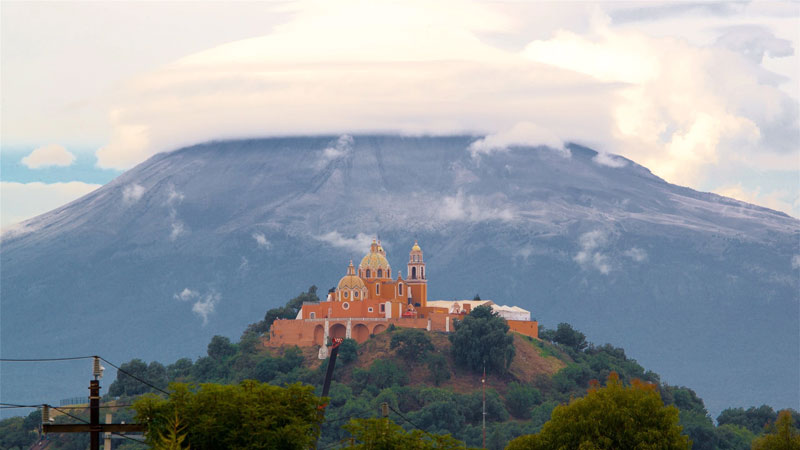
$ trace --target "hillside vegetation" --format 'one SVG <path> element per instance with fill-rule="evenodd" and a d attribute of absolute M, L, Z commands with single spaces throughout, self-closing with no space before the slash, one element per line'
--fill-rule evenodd
<path fill-rule="evenodd" d="M 675 405 L 680 412 L 680 423 L 696 449 L 744 449 L 776 419 L 777 415 L 770 407 L 725 410 L 718 418 L 719 426 L 714 426 L 702 400 L 691 389 L 663 384 L 657 374 L 646 370 L 622 350 L 609 344 L 598 346 L 588 343 L 584 335 L 567 324 L 560 324 L 555 330 L 541 329 L 542 341 L 513 333 L 508 335 L 510 347 L 489 350 L 512 355 L 511 363 L 492 367 L 485 383 L 486 395 L 487 448 L 503 449 L 513 438 L 539 432 L 557 406 L 586 395 L 588 389 L 599 380 L 616 379 L 625 384 L 644 382 L 652 385 L 665 405 Z M 435 434 L 449 434 L 471 446 L 480 447 L 482 439 L 482 372 L 461 361 L 454 342 L 479 342 L 482 336 L 463 337 L 465 328 L 457 325 L 456 332 L 450 334 L 392 327 L 360 344 L 348 338 L 341 344 L 320 439 L 320 447 L 334 446 L 351 435 L 341 427 L 351 419 L 379 417 L 381 403 L 388 403 L 391 410 L 389 418 L 409 430 L 416 428 Z M 207 355 L 194 361 L 184 357 L 168 365 L 135 359 L 121 366 L 123 370 L 164 390 L 170 382 L 235 384 L 249 379 L 282 387 L 297 382 L 313 386 L 319 396 L 328 360 L 318 360 L 316 347 L 266 347 L 263 335 L 275 318 L 291 314 L 301 299 L 313 299 L 317 288 L 313 287 L 283 307 L 268 311 L 265 320 L 249 326 L 237 344 L 225 337 L 215 336 L 208 345 Z M 124 404 L 131 404 L 136 396 L 155 390 L 120 371 L 110 386 L 106 401 L 116 397 Z M 35 413 L 26 420 L 3 420 L 1 431 L 14 432 L 17 440 L 23 440 L 35 418 Z M 85 448 L 81 436 L 62 436 L 53 439 L 55 448 Z M 138 448 L 134 442 L 116 442 L 115 448 Z M 489 313 L 485 318 L 507 328 L 503 320 Z M 9 443 L 2 448 L 15 448 Z"/>

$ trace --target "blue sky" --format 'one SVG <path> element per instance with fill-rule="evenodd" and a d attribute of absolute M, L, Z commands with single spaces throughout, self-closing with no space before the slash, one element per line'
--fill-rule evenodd
<path fill-rule="evenodd" d="M 0 66 L 3 97 L 0 136 L 0 222 L 2 229 L 81 196 L 158 152 L 213 139 L 277 135 L 387 131 L 409 134 L 485 133 L 491 146 L 581 143 L 605 153 L 625 155 L 670 182 L 733 197 L 800 216 L 800 61 L 800 4 L 789 2 L 418 2 L 290 1 L 286 2 L 64 3 L 4 3 L 0 22 Z"/>

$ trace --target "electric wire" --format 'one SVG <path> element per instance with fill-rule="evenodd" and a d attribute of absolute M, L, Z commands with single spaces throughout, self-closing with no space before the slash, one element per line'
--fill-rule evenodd
<path fill-rule="evenodd" d="M 22 405 L 6 403 L 0 403 L 0 409 L 27 408 L 39 408 L 45 404 L 27 405 Z M 131 404 L 123 404 L 119 405 L 100 405 L 98 409 L 109 409 L 131 407 Z M 88 403 L 87 406 L 59 406 L 59 408 L 64 409 L 89 409 Z"/>
<path fill-rule="evenodd" d="M 166 391 L 138 377 L 122 369 L 118 366 L 104 358 L 98 355 L 98 358 L 115 368 L 119 371 L 152 388 L 164 394 L 170 396 L 169 392 Z"/>
<path fill-rule="evenodd" d="M 388 408 L 403 419 L 405 421 L 414 427 L 418 430 L 425 432 L 425 430 L 421 428 L 411 421 L 398 411 L 394 409 L 391 405 L 388 405 Z"/>
<path fill-rule="evenodd" d="M 91 356 L 78 356 L 72 357 L 50 358 L 36 358 L 22 359 L 0 358 L 0 362 L 41 362 L 62 361 L 98 358 L 124 374 L 166 395 L 170 393 L 122 369 L 115 364 L 101 356 L 97 355 L 93 355 Z"/>
<path fill-rule="evenodd" d="M 0 358 L 0 362 L 40 362 L 63 361 L 71 360 L 90 359 L 96 356 L 77 356 L 75 357 L 49 358 L 42 358 L 22 359 L 4 358 Z"/>
<path fill-rule="evenodd" d="M 55 407 L 51 405 L 46 405 L 53 409 L 59 411 L 64 414 L 74 419 L 82 422 L 85 424 L 90 424 L 90 422 L 85 420 L 81 418 L 70 414 L 65 411 L 61 410 L 59 407 Z M 111 434 L 140 443 L 144 442 L 143 441 L 136 439 L 130 437 L 119 433 L 114 432 L 110 432 Z"/>

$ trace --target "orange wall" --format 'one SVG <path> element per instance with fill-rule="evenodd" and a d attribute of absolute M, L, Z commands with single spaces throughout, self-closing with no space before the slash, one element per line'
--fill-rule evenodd
<path fill-rule="evenodd" d="M 507 320 L 510 330 L 528 336 L 538 339 L 538 322 L 534 321 L 527 321 Z"/>

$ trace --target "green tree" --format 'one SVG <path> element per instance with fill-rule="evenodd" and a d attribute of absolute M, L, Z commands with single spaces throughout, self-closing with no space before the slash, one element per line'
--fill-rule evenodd
<path fill-rule="evenodd" d="M 249 449 L 277 448 L 294 449 L 306 449 L 314 443 L 319 433 L 321 418 L 319 408 L 324 402 L 313 394 L 313 387 L 296 384 L 285 387 L 279 387 L 247 380 L 237 385 L 202 384 L 198 390 L 184 383 L 174 383 L 170 385 L 170 395 L 167 399 L 150 394 L 145 395 L 133 404 L 137 421 L 147 425 L 146 437 L 148 445 L 155 447 L 160 444 L 162 436 L 169 436 L 175 416 L 185 425 L 185 444 L 195 450 L 228 448 Z"/>
<path fill-rule="evenodd" d="M 491 306 L 477 306 L 464 319 L 455 323 L 455 332 L 451 334 L 449 338 L 452 344 L 453 357 L 458 364 L 477 372 L 482 371 L 485 362 L 487 372 L 505 373 L 512 362 L 515 352 L 513 341 L 513 336 L 508 332 L 509 328 L 505 320 L 492 311 Z"/>
<path fill-rule="evenodd" d="M 0 421 L 0 448 L 5 449 L 20 449 L 18 450 L 26 449 L 37 440 L 37 434 L 32 427 L 26 426 L 26 420 L 22 417 L 11 417 Z"/>
<path fill-rule="evenodd" d="M 583 351 L 588 345 L 584 334 L 576 330 L 568 323 L 559 323 L 557 328 L 553 337 L 553 342 L 563 345 L 568 348 L 570 348 L 577 352 Z"/>
<path fill-rule="evenodd" d="M 750 450 L 751 446 L 751 442 L 755 439 L 755 435 L 749 430 L 737 425 L 725 424 L 718 426 L 715 430 L 717 448 L 720 450 Z"/>
<path fill-rule="evenodd" d="M 768 423 L 774 422 L 777 417 L 777 413 L 769 405 L 763 405 L 759 407 L 751 407 L 746 410 L 742 408 L 730 408 L 723 410 L 717 419 L 718 425 L 731 424 L 741 426 L 748 429 L 755 434 L 760 434 Z"/>
<path fill-rule="evenodd" d="M 394 361 L 379 359 L 375 359 L 367 370 L 356 368 L 352 372 L 354 384 L 363 388 L 367 388 L 371 386 L 379 390 L 390 387 L 394 385 L 403 385 L 407 383 L 408 378 L 406 373 Z"/>
<path fill-rule="evenodd" d="M 354 361 L 358 358 L 358 343 L 353 339 L 348 338 L 343 340 L 339 347 L 338 358 L 343 364 L 347 364 Z"/>
<path fill-rule="evenodd" d="M 438 386 L 443 382 L 451 378 L 450 369 L 446 358 L 444 355 L 437 353 L 430 353 L 426 359 L 427 365 L 431 375 L 431 379 L 436 386 Z"/>
<path fill-rule="evenodd" d="M 390 349 L 395 349 L 400 356 L 408 361 L 422 360 L 428 352 L 432 351 L 434 347 L 428 334 L 423 330 L 412 328 L 406 328 L 393 333 L 390 344 Z"/>
<path fill-rule="evenodd" d="M 752 443 L 752 450 L 796 450 L 800 449 L 800 433 L 794 426 L 792 415 L 789 410 L 779 411 L 776 423 L 774 424 L 772 432 L 756 439 Z"/>
<path fill-rule="evenodd" d="M 175 415 L 167 424 L 167 433 L 159 435 L 159 439 L 153 448 L 156 450 L 189 450 L 189 447 L 182 445 L 186 438 L 185 431 L 185 425 L 181 425 L 180 420 L 176 411 Z"/>
<path fill-rule="evenodd" d="M 384 450 L 407 449 L 411 450 L 456 449 L 463 449 L 465 445 L 448 434 L 444 435 L 439 435 L 417 430 L 407 432 L 401 427 L 388 419 L 353 419 L 343 427 L 350 433 L 354 440 L 347 448 L 370 450 Z"/>
<path fill-rule="evenodd" d="M 236 346 L 231 342 L 229 338 L 223 336 L 215 335 L 208 344 L 207 353 L 210 358 L 216 361 L 220 361 L 228 357 L 235 355 L 237 350 Z"/>
<path fill-rule="evenodd" d="M 537 388 L 515 382 L 509 384 L 505 399 L 505 402 L 509 412 L 515 417 L 519 419 L 529 419 L 531 416 L 531 408 L 541 402 L 542 398 L 541 394 Z"/>
<path fill-rule="evenodd" d="M 121 396 L 125 395 L 132 396 L 142 394 L 150 391 L 150 387 L 144 384 L 133 377 L 127 375 L 128 373 L 141 379 L 147 380 L 148 376 L 148 367 L 146 363 L 140 359 L 134 359 L 126 363 L 124 363 L 119 367 L 123 370 L 118 371 L 116 379 L 109 387 L 109 395 L 114 396 Z"/>
<path fill-rule="evenodd" d="M 513 440 L 509 445 L 509 450 L 530 449 L 655 449 L 689 449 L 690 439 L 681 434 L 677 407 L 663 405 L 661 398 L 654 385 L 634 380 L 631 386 L 624 386 L 616 373 L 611 373 L 604 388 L 593 386 L 585 397 L 573 400 L 569 405 L 556 407 L 551 418 L 538 434 L 523 436 Z"/>
<path fill-rule="evenodd" d="M 190 377 L 193 364 L 190 358 L 181 358 L 171 364 L 167 366 L 167 375 L 170 381 L 185 382 Z"/>

